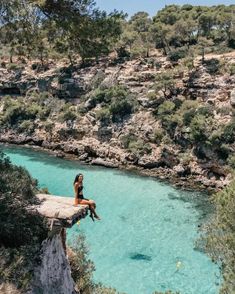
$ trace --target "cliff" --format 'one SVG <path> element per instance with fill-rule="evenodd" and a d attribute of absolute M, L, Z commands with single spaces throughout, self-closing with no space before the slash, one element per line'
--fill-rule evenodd
<path fill-rule="evenodd" d="M 71 227 L 79 220 L 83 218 L 87 215 L 88 207 L 86 206 L 73 206 L 73 199 L 66 197 L 61 197 L 52 195 L 38 194 L 37 197 L 41 202 L 40 204 L 29 208 L 35 210 L 39 213 L 39 214 L 47 219 L 50 230 L 48 238 L 43 241 L 39 258 L 38 266 L 34 270 L 34 277 L 31 286 L 31 290 L 26 293 L 31 294 L 38 294 L 36 293 L 50 294 L 54 293 L 59 294 L 68 294 L 77 293 L 74 288 L 75 287 L 74 282 L 71 276 L 71 271 L 66 252 L 66 228 Z"/>
<path fill-rule="evenodd" d="M 0 285 L 0 292 L 3 294 L 20 294 L 24 293 L 31 294 L 73 294 L 77 293 L 74 280 L 71 275 L 71 269 L 67 251 L 72 254 L 71 249 L 66 249 L 66 228 L 72 227 L 77 221 L 87 216 L 88 206 L 73 206 L 73 199 L 66 197 L 62 197 L 51 195 L 39 194 L 35 196 L 40 200 L 37 204 L 28 206 L 27 211 L 33 214 L 38 215 L 46 220 L 48 229 L 48 236 L 45 238 L 35 257 L 35 251 L 29 252 L 31 249 L 30 245 L 34 246 L 33 241 L 29 243 L 28 252 L 22 247 L 16 248 L 14 252 L 9 251 L 13 255 L 18 256 L 9 263 L 8 265 L 1 256 L 1 268 L 5 268 L 6 274 L 4 271 L 2 278 L 10 274 L 11 279 L 1 280 Z M 0 247 L 1 253 L 8 255 L 8 248 Z M 19 270 L 23 277 L 17 275 Z"/>
<path fill-rule="evenodd" d="M 116 61 L 112 59 L 105 59 L 96 64 L 91 64 L 85 67 L 78 64 L 72 67 L 62 63 L 48 62 L 48 68 L 43 71 L 36 70 L 32 63 L 12 70 L 8 67 L 0 69 L 0 90 L 2 101 L 0 108 L 4 121 L 1 125 L 0 141 L 17 144 L 26 144 L 50 150 L 59 156 L 69 156 L 84 162 L 92 164 L 138 170 L 142 173 L 171 181 L 179 186 L 203 189 L 222 189 L 231 179 L 229 165 L 235 149 L 234 142 L 234 94 L 235 76 L 233 72 L 235 57 L 233 52 L 222 55 L 207 55 L 203 65 L 198 57 L 189 66 L 185 61 L 174 63 L 157 54 L 150 58 Z M 21 119 L 5 116 L 6 94 L 23 97 L 23 107 L 30 107 L 35 103 L 40 105 L 40 110 L 30 109 L 21 113 Z"/>

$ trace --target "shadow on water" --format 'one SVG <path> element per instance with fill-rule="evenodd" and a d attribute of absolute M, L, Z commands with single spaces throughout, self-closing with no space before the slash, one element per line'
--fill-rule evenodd
<path fill-rule="evenodd" d="M 130 259 L 138 261 L 142 260 L 143 261 L 151 261 L 152 259 L 152 257 L 151 256 L 139 253 L 132 253 L 129 255 Z"/>

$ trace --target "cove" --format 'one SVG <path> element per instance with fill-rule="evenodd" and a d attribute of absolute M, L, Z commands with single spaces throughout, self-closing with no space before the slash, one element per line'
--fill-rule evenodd
<path fill-rule="evenodd" d="M 150 294 L 156 291 L 165 291 L 170 289 L 185 294 L 214 294 L 219 292 L 220 273 L 218 267 L 203 253 L 195 249 L 195 242 L 199 236 L 198 231 L 198 226 L 205 212 L 204 208 L 205 204 L 202 194 L 194 192 L 187 192 L 176 189 L 171 186 L 148 177 L 142 177 L 128 172 L 83 165 L 75 161 L 71 161 L 54 157 L 43 152 L 34 151 L 27 148 L 3 146 L 0 147 L 10 158 L 12 163 L 26 167 L 32 176 L 38 179 L 40 187 L 48 187 L 51 194 L 73 197 L 72 183 L 76 174 L 80 172 L 84 173 L 84 197 L 95 199 L 98 207 L 97 211 L 103 221 L 93 223 L 89 217 L 81 221 L 80 227 L 76 225 L 67 232 L 69 241 L 74 240 L 80 232 L 84 232 L 90 252 L 89 256 L 95 263 L 96 269 L 94 276 L 94 280 L 128 294 Z"/>

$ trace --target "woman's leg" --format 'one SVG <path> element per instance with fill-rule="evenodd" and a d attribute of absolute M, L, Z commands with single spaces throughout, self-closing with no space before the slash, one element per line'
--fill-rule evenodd
<path fill-rule="evenodd" d="M 93 220 L 93 214 L 95 218 L 100 220 L 100 218 L 97 214 L 95 210 L 96 206 L 95 202 L 93 200 L 83 199 L 78 199 L 78 204 L 83 205 L 88 205 L 91 212 L 91 215 L 90 215 Z"/>

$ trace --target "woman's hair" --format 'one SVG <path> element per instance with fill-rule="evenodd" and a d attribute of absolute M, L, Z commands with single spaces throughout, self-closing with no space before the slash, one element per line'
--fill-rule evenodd
<path fill-rule="evenodd" d="M 80 173 L 76 175 L 73 185 L 74 184 L 79 181 L 78 180 L 78 179 L 80 175 L 83 175 Z"/>

